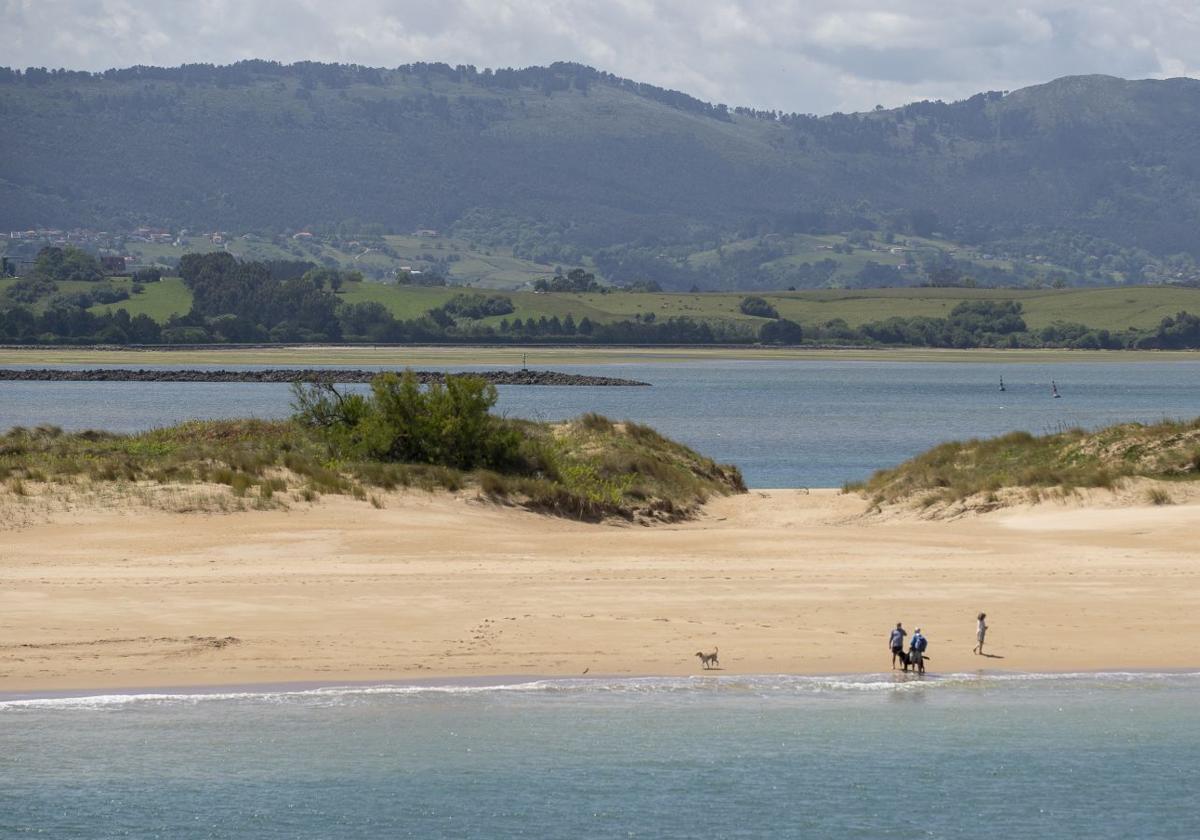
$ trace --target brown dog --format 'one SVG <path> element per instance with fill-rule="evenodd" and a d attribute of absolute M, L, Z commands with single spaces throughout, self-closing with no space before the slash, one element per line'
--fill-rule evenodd
<path fill-rule="evenodd" d="M 719 648 L 715 647 L 712 653 L 697 652 L 695 656 L 699 658 L 704 669 L 719 667 L 718 652 Z"/>

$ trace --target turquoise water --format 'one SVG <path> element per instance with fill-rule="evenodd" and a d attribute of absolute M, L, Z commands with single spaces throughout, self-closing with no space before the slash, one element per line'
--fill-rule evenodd
<path fill-rule="evenodd" d="M 857 480 L 944 441 L 1022 430 L 1041 433 L 1071 426 L 1093 427 L 1134 420 L 1147 422 L 1200 415 L 1200 361 L 1015 364 L 981 364 L 827 361 L 706 361 L 697 363 L 557 366 L 572 371 L 633 378 L 653 383 L 651 388 L 501 387 L 500 411 L 537 419 L 561 419 L 592 410 L 649 424 L 723 462 L 737 463 L 752 487 L 827 487 Z M 289 413 L 290 390 L 284 385 L 175 383 L 0 383 L 0 428 L 51 423 L 70 429 L 142 430 L 188 419 L 243 416 L 280 417 Z M 1050 398 L 1050 380 L 1057 381 L 1063 398 Z M 1008 390 L 997 390 L 1002 376 Z"/>
<path fill-rule="evenodd" d="M 362 687 L 289 692 L 65 698 L 0 703 L 0 836 L 229 838 L 240 837 L 517 837 L 1180 838 L 1200 837 L 1196 791 L 1200 781 L 1200 675 L 1109 674 L 1105 675 L 954 677 L 897 682 L 891 677 L 753 677 L 550 681 L 506 686 Z"/>

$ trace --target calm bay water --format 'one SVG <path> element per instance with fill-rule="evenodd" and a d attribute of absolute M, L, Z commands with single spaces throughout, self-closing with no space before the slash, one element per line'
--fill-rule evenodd
<path fill-rule="evenodd" d="M 1195 792 L 1200 778 L 1200 674 L 955 676 L 899 683 L 889 676 L 562 680 L 508 686 L 362 687 L 215 694 L 24 699 L 0 698 L 0 837 L 488 837 L 559 837 L 1142 838 L 1200 838 Z M 551 420 L 593 411 L 648 423 L 720 460 L 739 464 L 754 487 L 836 486 L 948 439 L 1200 415 L 1200 363 L 982 364 L 759 361 L 569 366 L 570 370 L 648 380 L 652 388 L 501 388 L 501 410 L 512 415 Z M 287 415 L 288 387 L 256 384 L 0 383 L 0 427 L 52 423 L 71 429 L 141 430 L 194 418 Z M 1064 397 L 1050 398 L 1052 378 Z"/>
<path fill-rule="evenodd" d="M 1094 427 L 1122 421 L 1151 421 L 1200 415 L 1200 362 L 993 364 L 827 361 L 706 361 L 697 363 L 558 366 L 576 372 L 628 377 L 653 383 L 651 388 L 501 387 L 500 409 L 512 415 L 540 419 L 561 419 L 589 411 L 645 422 L 719 460 L 740 465 L 751 487 L 837 486 L 898 462 L 942 441 L 1024 430 L 1039 433 L 1071 426 Z M 290 391 L 283 385 L 175 383 L 4 383 L 0 383 L 0 427 L 52 423 L 68 429 L 96 428 L 133 432 L 190 419 L 246 416 L 281 417 L 289 413 Z M 1050 381 L 1057 382 L 1063 398 L 1051 398 Z M 997 387 L 1002 376 L 1008 388 L 1003 394 Z"/>
<path fill-rule="evenodd" d="M 0 704 L 0 832 L 1 836 L 230 838 L 239 837 L 553 837 L 1122 838 L 1192 839 L 1200 835 L 1195 793 L 1200 780 L 1200 675 L 962 676 L 909 683 L 878 677 L 811 678 L 785 677 L 554 681 L 502 688 L 371 688 L 212 696 L 95 698 Z"/>

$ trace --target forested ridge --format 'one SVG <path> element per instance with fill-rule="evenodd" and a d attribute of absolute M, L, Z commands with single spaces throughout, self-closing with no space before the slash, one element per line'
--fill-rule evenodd
<path fill-rule="evenodd" d="M 719 242 L 722 236 L 863 230 L 944 236 L 958 242 L 1038 251 L 1075 248 L 1080 265 L 1124 249 L 1200 257 L 1200 81 L 1128 81 L 1102 76 L 1071 77 L 1005 94 L 990 91 L 956 103 L 924 102 L 859 114 L 785 114 L 717 105 L 575 64 L 497 71 L 419 63 L 393 69 L 249 61 L 230 66 L 138 67 L 101 73 L 0 69 L 0 228 L 84 226 L 111 229 L 146 224 L 206 229 L 279 231 L 366 227 L 397 232 L 429 227 L 532 250 L 548 261 L 593 258 L 609 279 L 626 280 L 655 273 L 643 264 L 669 244 Z"/>

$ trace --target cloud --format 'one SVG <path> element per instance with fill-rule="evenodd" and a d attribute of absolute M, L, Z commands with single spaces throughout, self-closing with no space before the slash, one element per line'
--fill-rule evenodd
<path fill-rule="evenodd" d="M 1197 75 L 1200 65 L 1192 46 L 1200 36 L 1200 9 L 1190 0 L 1146 0 L 1137 4 L 1108 0 L 1083 5 L 1074 0 L 1017 0 L 1015 6 L 986 1 L 848 0 L 607 0 L 441 0 L 437 3 L 390 0 L 191 0 L 0 0 L 0 31 L 5 32 L 5 64 L 98 70 L 136 64 L 226 63 L 246 58 L 338 61 L 385 67 L 426 60 L 489 66 L 522 66 L 560 60 L 580 61 L 630 78 L 679 89 L 712 101 L 814 113 L 892 105 L 923 98 L 958 99 L 986 89 L 1011 89 L 1068 74 L 1101 73 L 1131 77 Z"/>

